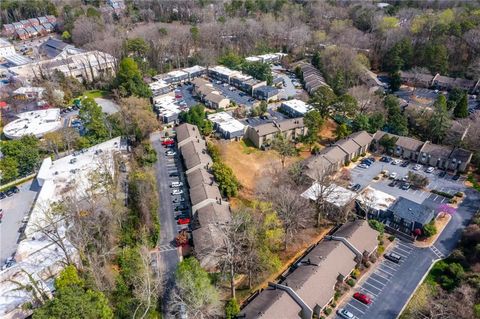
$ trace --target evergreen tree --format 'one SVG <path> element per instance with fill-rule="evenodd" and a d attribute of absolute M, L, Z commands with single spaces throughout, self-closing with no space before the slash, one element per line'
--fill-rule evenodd
<path fill-rule="evenodd" d="M 150 89 L 147 84 L 143 80 L 142 75 L 140 71 L 136 62 L 131 58 L 128 57 L 123 59 L 120 63 L 118 72 L 115 81 L 115 85 L 120 91 L 123 96 L 128 96 L 135 95 L 139 97 L 150 97 L 152 93 Z"/>
<path fill-rule="evenodd" d="M 450 114 L 447 109 L 447 104 L 446 99 L 444 95 L 439 95 L 434 105 L 434 110 L 428 122 L 429 124 L 428 129 L 429 135 L 431 139 L 434 143 L 441 143 L 447 131 L 450 126 Z"/>
<path fill-rule="evenodd" d="M 464 118 L 468 117 L 468 97 L 466 93 L 464 91 L 464 93 L 459 101 L 456 105 L 454 109 L 453 113 L 456 118 Z"/>

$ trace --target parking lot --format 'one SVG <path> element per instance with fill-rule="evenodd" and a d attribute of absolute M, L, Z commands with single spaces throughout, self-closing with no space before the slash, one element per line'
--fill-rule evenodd
<path fill-rule="evenodd" d="M 357 165 L 350 170 L 353 184 L 360 184 L 362 189 L 368 186 L 392 195 L 396 197 L 401 196 L 421 204 L 428 198 L 430 202 L 443 203 L 447 201 L 445 197 L 428 192 L 433 189 L 454 195 L 457 192 L 462 192 L 466 189 L 463 183 L 466 178 L 462 176 L 457 180 L 453 180 L 453 175 L 447 173 L 443 178 L 438 175 L 443 171 L 437 168 L 431 173 L 426 172 L 428 166 L 424 166 L 419 170 L 412 170 L 416 163 L 411 163 L 406 167 L 389 163 L 381 162 L 377 160 L 367 168 L 362 168 Z M 373 180 L 374 177 L 379 175 L 382 171 L 386 171 L 390 174 L 395 172 L 398 180 L 408 175 L 410 171 L 425 176 L 430 180 L 426 190 L 420 190 L 411 188 L 406 190 L 400 188 L 401 183 L 395 186 L 390 186 L 392 179 L 383 176 L 378 180 Z"/>
<path fill-rule="evenodd" d="M 0 200 L 0 206 L 3 211 L 3 217 L 0 224 L 0 268 L 4 265 L 6 258 L 10 257 L 16 250 L 17 246 L 17 242 L 20 235 L 20 230 L 27 220 L 26 217 L 30 211 L 40 188 L 36 181 L 32 180 L 17 186 L 19 187 L 19 192 L 9 197 Z"/>
<path fill-rule="evenodd" d="M 175 89 L 175 93 L 179 93 L 183 97 L 179 100 L 183 100 L 186 104 L 186 106 L 190 108 L 191 107 L 198 104 L 200 102 L 193 95 L 193 85 L 191 84 L 184 84 L 180 86 L 179 86 Z"/>
<path fill-rule="evenodd" d="M 370 273 L 366 277 L 361 279 L 359 283 L 354 290 L 354 292 L 359 292 L 367 295 L 371 298 L 372 302 L 367 305 L 353 298 L 348 299 L 341 307 L 347 310 L 358 318 L 375 318 L 370 316 L 371 308 L 373 308 L 380 302 L 379 297 L 383 291 L 393 285 L 400 284 L 404 274 L 407 269 L 406 263 L 410 263 L 413 259 L 413 255 L 417 252 L 417 248 L 410 244 L 396 239 L 388 251 L 390 251 L 402 257 L 398 264 L 386 259 L 381 260 Z"/>
<path fill-rule="evenodd" d="M 247 108 L 251 108 L 257 100 L 252 97 L 248 94 L 233 87 L 231 90 L 229 85 L 219 84 L 216 81 L 212 82 L 212 83 L 215 88 L 219 90 L 222 94 L 223 95 L 231 100 L 231 101 L 236 103 L 236 104 L 245 106 Z"/>

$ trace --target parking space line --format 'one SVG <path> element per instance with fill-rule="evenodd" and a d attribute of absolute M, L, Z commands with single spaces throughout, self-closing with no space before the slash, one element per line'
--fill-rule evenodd
<path fill-rule="evenodd" d="M 389 275 L 393 277 L 394 275 L 393 274 L 388 272 L 385 270 L 379 267 L 377 269 L 387 274 L 388 275 Z"/>
<path fill-rule="evenodd" d="M 398 245 L 405 247 L 412 250 L 415 248 L 413 245 L 406 243 L 400 240 L 397 240 L 396 244 L 397 242 L 397 246 Z"/>
<path fill-rule="evenodd" d="M 370 305 L 367 305 L 358 300 L 354 298 L 353 298 L 350 300 L 355 301 L 360 305 L 366 307 L 368 310 L 369 306 Z M 348 303 L 351 305 L 351 302 Z"/>
<path fill-rule="evenodd" d="M 355 309 L 361 313 L 363 315 L 365 312 L 357 308 L 350 303 L 348 303 L 349 306 Z M 352 300 L 356 300 L 354 299 L 352 298 Z"/>
<path fill-rule="evenodd" d="M 367 292 L 367 293 L 372 295 L 376 297 L 378 296 L 378 293 L 376 294 L 362 286 L 361 289 L 362 290 Z"/>
<path fill-rule="evenodd" d="M 387 280 L 387 283 L 384 283 L 376 279 L 371 276 L 366 280 L 370 280 L 370 279 L 380 284 L 381 286 L 382 284 L 382 289 L 388 282 Z"/>
<path fill-rule="evenodd" d="M 401 256 L 405 258 L 409 257 L 407 256 L 412 252 L 406 251 L 398 247 L 396 247 L 391 250 L 393 251 Z M 398 251 L 398 250 L 402 252 L 400 254 Z"/>
<path fill-rule="evenodd" d="M 376 272 L 373 272 L 374 275 L 375 273 L 375 275 L 380 277 L 386 280 L 388 281 L 386 282 L 390 281 L 390 279 L 385 277 L 381 275 Z"/>
<path fill-rule="evenodd" d="M 380 292 L 381 292 L 382 289 L 380 289 L 377 287 L 371 284 L 367 281 L 365 281 L 364 284 L 367 284 Z"/>
<path fill-rule="evenodd" d="M 384 262 L 382 265 L 394 271 L 398 270 L 396 269 L 386 265 Z"/>

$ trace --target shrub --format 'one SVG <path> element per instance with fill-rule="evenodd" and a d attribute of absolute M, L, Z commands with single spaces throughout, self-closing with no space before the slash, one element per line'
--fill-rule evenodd
<path fill-rule="evenodd" d="M 369 222 L 370 227 L 376 230 L 382 234 L 384 233 L 384 224 L 376 220 L 369 220 L 368 224 Z"/>
<path fill-rule="evenodd" d="M 362 157 L 365 157 L 366 155 L 366 153 L 364 152 L 363 153 L 362 152 L 360 156 Z"/>
<path fill-rule="evenodd" d="M 377 249 L 377 255 L 379 256 L 383 254 L 385 250 L 385 247 L 383 245 L 379 245 Z"/>
<path fill-rule="evenodd" d="M 475 304 L 474 307 L 474 314 L 476 318 L 480 318 L 480 304 Z"/>
<path fill-rule="evenodd" d="M 371 264 L 369 261 L 365 261 L 364 264 L 365 267 L 368 268 L 372 265 Z"/>
<path fill-rule="evenodd" d="M 353 157 L 351 161 L 355 163 L 356 162 L 358 161 L 358 157 L 354 157 L 354 159 Z"/>
<path fill-rule="evenodd" d="M 454 196 L 448 193 L 440 191 L 433 189 L 435 190 L 431 190 L 431 194 L 432 193 L 445 197 L 449 199 L 453 198 Z"/>
<path fill-rule="evenodd" d="M 384 241 L 383 238 L 378 240 L 379 245 L 383 246 L 384 245 Z"/>
<path fill-rule="evenodd" d="M 324 312 L 327 316 L 331 314 L 332 313 L 332 309 L 328 307 L 327 306 L 324 310 Z"/>
<path fill-rule="evenodd" d="M 388 238 L 389 241 L 392 242 L 394 241 L 395 237 L 394 235 L 390 235 Z"/>
<path fill-rule="evenodd" d="M 352 278 L 357 279 L 359 278 L 360 274 L 360 270 L 357 268 L 355 268 L 352 272 L 351 274 Z"/>
<path fill-rule="evenodd" d="M 350 165 L 350 161 L 346 161 L 345 163 L 345 167 L 346 166 Z"/>
<path fill-rule="evenodd" d="M 381 179 L 380 178 L 379 176 L 376 176 L 372 179 L 377 180 Z"/>
<path fill-rule="evenodd" d="M 371 263 L 375 263 L 377 260 L 377 258 L 375 254 L 371 254 L 369 258 L 369 259 Z"/>
<path fill-rule="evenodd" d="M 457 202 L 457 200 L 453 198 L 452 197 L 449 201 L 450 204 L 456 204 Z"/>
<path fill-rule="evenodd" d="M 350 287 L 354 287 L 355 285 L 355 280 L 351 278 L 349 278 L 346 282 Z"/>
<path fill-rule="evenodd" d="M 437 229 L 433 221 L 423 227 L 423 233 L 425 237 L 430 237 L 436 234 L 437 233 Z"/>
<path fill-rule="evenodd" d="M 334 296 L 334 300 L 336 301 L 342 296 L 342 292 L 340 290 L 336 290 Z"/>
<path fill-rule="evenodd" d="M 225 306 L 225 314 L 227 319 L 232 319 L 236 318 L 236 316 L 240 311 L 240 307 L 236 299 L 234 298 L 228 301 Z"/>
<path fill-rule="evenodd" d="M 337 304 L 335 302 L 331 302 L 330 305 L 332 308 L 336 308 Z"/>
<path fill-rule="evenodd" d="M 463 193 L 461 192 L 457 192 L 457 194 L 456 192 L 454 196 L 457 197 L 462 198 L 463 197 Z"/>

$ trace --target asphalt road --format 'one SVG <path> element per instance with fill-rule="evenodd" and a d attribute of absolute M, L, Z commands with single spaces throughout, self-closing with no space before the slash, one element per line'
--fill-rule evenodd
<path fill-rule="evenodd" d="M 378 262 L 370 275 L 362 280 L 354 290 L 362 292 L 372 296 L 373 303 L 367 306 L 349 297 L 340 307 L 347 309 L 360 319 L 368 318 L 389 319 L 397 318 L 413 293 L 435 261 L 445 258 L 453 251 L 461 237 L 463 228 L 467 226 L 474 214 L 479 210 L 480 194 L 472 189 L 467 189 L 465 199 L 432 247 L 428 248 L 417 248 L 410 244 L 396 240 L 391 249 L 403 257 L 399 265 L 383 259 Z M 430 201 L 427 205 L 433 205 Z"/>
<path fill-rule="evenodd" d="M 244 107 L 248 108 L 252 107 L 256 100 L 251 101 L 249 100 L 253 98 L 248 94 L 236 88 L 233 91 L 229 90 L 230 85 L 228 86 L 224 86 L 222 82 L 222 84 L 218 84 L 214 81 L 212 81 L 212 85 L 221 92 L 225 96 L 236 103 L 236 104 L 246 106 Z"/>
<path fill-rule="evenodd" d="M 0 224 L 0 267 L 2 267 L 5 262 L 6 258 L 10 257 L 17 250 L 17 242 L 20 234 L 19 230 L 22 225 L 22 219 L 29 213 L 31 208 L 40 189 L 40 188 L 35 180 L 31 180 L 18 186 L 20 192 L 10 197 L 6 197 L 0 201 L 0 206 L 3 210 L 3 216 L 2 221 Z"/>

